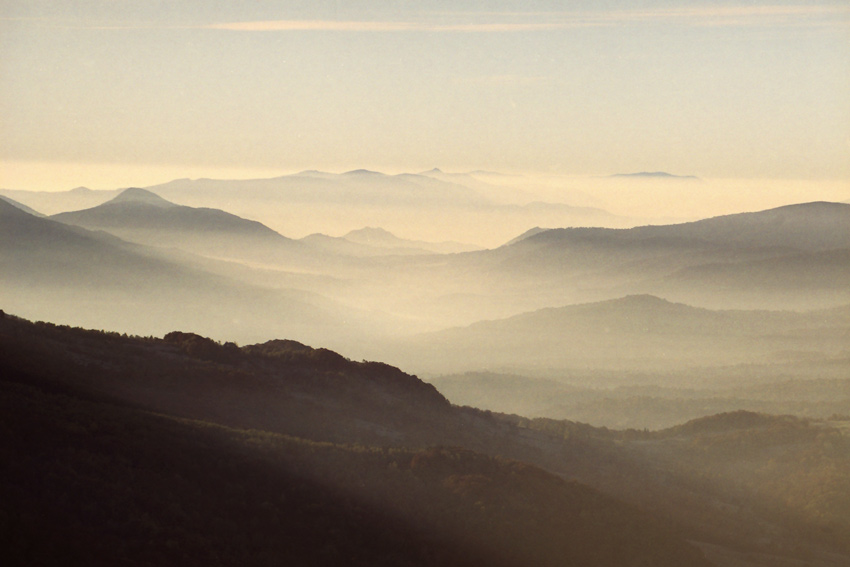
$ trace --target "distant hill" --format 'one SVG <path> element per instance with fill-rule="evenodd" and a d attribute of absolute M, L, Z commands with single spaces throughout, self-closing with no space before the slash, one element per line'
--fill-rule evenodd
<path fill-rule="evenodd" d="M 15 200 L 47 215 L 93 207 L 103 203 L 119 194 L 122 190 L 92 190 L 85 187 L 78 187 L 72 190 L 55 192 L 43 191 L 35 191 L 0 189 L 0 194 Z"/>
<path fill-rule="evenodd" d="M 657 171 L 655 172 L 620 173 L 609 176 L 612 178 L 626 178 L 649 179 L 681 179 L 694 180 L 699 179 L 695 176 L 691 175 L 680 176 L 682 175 L 676 175 L 661 171 Z"/>
<path fill-rule="evenodd" d="M 90 209 L 53 215 L 51 219 L 95 230 L 103 230 L 127 240 L 146 245 L 175 248 L 216 257 L 241 259 L 278 258 L 300 252 L 300 244 L 283 236 L 258 222 L 245 219 L 218 209 L 198 208 L 176 205 L 145 189 L 131 188 L 124 191 L 108 202 Z"/>
<path fill-rule="evenodd" d="M 138 230 L 143 230 L 185 233 L 205 233 L 212 237 L 217 233 L 224 233 L 230 235 L 249 236 L 284 241 L 284 237 L 258 222 L 244 219 L 217 209 L 185 207 L 174 204 L 147 190 L 138 188 L 131 188 L 125 190 L 110 201 L 90 209 L 53 215 L 51 218 L 67 224 L 73 224 L 95 230 L 105 230 L 115 233 L 131 233 Z"/>
<path fill-rule="evenodd" d="M 227 337 L 263 337 L 275 329 L 306 340 L 322 335 L 330 343 L 349 332 L 340 319 L 355 327 L 359 318 L 349 310 L 316 294 L 285 289 L 268 289 L 223 277 L 172 251 L 154 249 L 127 242 L 101 231 L 95 232 L 49 219 L 35 217 L 0 199 L 0 302 L 7 309 L 33 317 L 140 333 L 161 332 L 180 323 L 205 332 L 215 332 Z"/>
<path fill-rule="evenodd" d="M 488 204 L 488 200 L 465 186 L 414 174 L 389 175 L 367 170 L 355 170 L 340 174 L 309 171 L 268 179 L 238 180 L 215 180 L 211 179 L 179 180 L 147 188 L 160 195 L 186 203 L 201 204 L 220 201 L 224 198 L 251 201 L 275 201 L 285 203 L 325 203 L 343 206 L 472 206 Z"/>
<path fill-rule="evenodd" d="M 493 294 L 504 288 L 515 298 L 524 298 L 525 304 L 517 302 L 516 308 L 522 312 L 549 305 L 583 302 L 641 293 L 655 294 L 694 304 L 743 308 L 782 308 L 807 309 L 850 302 L 850 277 L 840 251 L 850 249 L 850 204 L 816 202 L 788 206 L 757 212 L 722 216 L 686 223 L 618 229 L 592 227 L 566 228 L 539 231 L 491 251 L 478 252 L 462 259 L 467 266 L 456 266 L 458 271 L 475 269 Z M 714 281 L 712 274 L 717 274 L 718 282 L 729 282 L 727 302 L 723 303 L 725 286 L 710 284 Z M 814 267 L 802 273 L 792 274 L 792 265 Z M 786 286 L 782 290 L 782 281 L 797 281 L 802 287 Z M 772 293 L 759 297 L 768 285 Z M 516 293 L 517 289 L 527 290 L 521 295 Z"/>
<path fill-rule="evenodd" d="M 726 311 L 702 309 L 667 301 L 648 294 L 599 302 L 544 309 L 494 321 L 483 321 L 469 326 L 422 335 L 409 341 L 395 360 L 420 372 L 443 373 L 483 370 L 537 374 L 588 368 L 604 371 L 684 371 L 690 368 L 728 366 L 777 360 L 788 351 L 815 353 L 827 358 L 839 356 L 844 349 L 843 339 L 850 330 L 850 308 L 839 308 L 801 313 L 773 311 Z"/>
<path fill-rule="evenodd" d="M 38 217 L 42 217 L 46 216 L 42 214 L 29 207 L 10 198 L 0 195 L 0 200 L 4 201 L 9 204 L 17 208 L 34 216 Z"/>
<path fill-rule="evenodd" d="M 381 228 L 365 227 L 361 229 L 351 231 L 341 237 L 349 241 L 374 247 L 402 251 L 406 250 L 415 251 L 421 251 L 427 253 L 456 253 L 482 249 L 477 246 L 461 243 L 448 241 L 442 242 L 429 242 L 403 239 Z"/>
<path fill-rule="evenodd" d="M 840 203 L 814 202 L 786 206 L 758 212 L 727 215 L 681 224 L 636 227 L 629 229 L 557 229 L 527 240 L 528 243 L 543 244 L 550 242 L 554 244 L 566 243 L 573 239 L 584 241 L 597 236 L 612 242 L 645 243 L 649 245 L 674 240 L 687 244 L 732 245 L 751 247 L 781 247 L 806 250 L 823 250 L 850 246 L 850 205 Z"/>
<path fill-rule="evenodd" d="M 509 246 L 526 239 L 530 237 L 550 229 L 538 227 L 534 227 L 505 243 L 503 246 Z"/>

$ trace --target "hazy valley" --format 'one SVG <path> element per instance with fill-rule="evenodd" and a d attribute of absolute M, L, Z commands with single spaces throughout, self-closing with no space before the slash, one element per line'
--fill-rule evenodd
<path fill-rule="evenodd" d="M 620 565 L 624 564 L 750 566 L 847 565 L 850 446 L 850 204 L 819 201 L 680 222 L 647 222 L 602 208 L 604 192 L 570 190 L 559 202 L 494 173 L 388 175 L 358 169 L 341 175 L 312 172 L 250 181 L 182 180 L 148 188 L 54 193 L 0 190 L 0 331 L 7 424 L 4 444 L 15 465 L 4 468 L 4 491 L 14 505 L 2 521 L 16 530 L 15 557 L 41 561 L 67 553 L 84 561 L 106 561 L 138 551 L 146 564 L 173 564 L 180 556 L 228 558 L 221 564 L 274 563 L 276 558 L 308 564 L 388 564 Z M 679 191 L 706 191 L 703 180 L 645 176 L 600 180 L 599 184 L 674 183 Z M 39 551 L 39 535 L 73 519 L 80 525 Z M 258 544 L 280 530 L 304 534 L 303 543 Z M 127 508 L 126 486 L 136 474 L 148 488 Z M 184 484 L 200 481 L 221 499 L 210 502 Z M 231 491 L 235 478 L 254 478 L 252 487 Z M 97 493 L 101 504 L 93 505 L 78 495 Z M 141 434 L 118 449 L 131 429 Z M 231 534 L 233 546 L 221 547 L 222 534 Z M 57 456 L 42 467 L 39 454 Z M 64 503 L 51 512 L 52 497 Z"/>

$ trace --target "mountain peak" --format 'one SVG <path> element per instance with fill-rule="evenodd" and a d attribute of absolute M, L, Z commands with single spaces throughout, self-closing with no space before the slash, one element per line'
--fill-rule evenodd
<path fill-rule="evenodd" d="M 363 227 L 363 228 L 350 231 L 343 237 L 353 236 L 357 235 L 364 236 L 380 237 L 395 236 L 390 232 L 380 227 Z"/>
<path fill-rule="evenodd" d="M 364 227 L 364 228 L 353 230 L 343 236 L 344 239 L 362 244 L 373 245 L 397 245 L 401 240 L 397 236 L 382 228 L 378 227 Z"/>
<path fill-rule="evenodd" d="M 380 172 L 364 169 L 358 169 L 343 173 L 343 175 L 354 176 L 362 176 L 369 175 L 376 176 L 385 175 Z"/>
<path fill-rule="evenodd" d="M 622 173 L 612 175 L 609 177 L 616 178 L 645 178 L 668 179 L 697 179 L 697 177 L 692 175 L 677 175 L 662 171 L 657 171 L 653 172 Z"/>
<path fill-rule="evenodd" d="M 142 188 L 131 187 L 123 191 L 108 203 L 124 203 L 128 202 L 141 203 L 161 207 L 173 207 L 177 206 L 152 192 Z"/>

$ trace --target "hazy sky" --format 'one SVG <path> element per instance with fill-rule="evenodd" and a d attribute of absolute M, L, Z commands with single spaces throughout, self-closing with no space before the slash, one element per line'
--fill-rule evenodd
<path fill-rule="evenodd" d="M 274 174 L 314 168 L 335 171 L 364 167 L 392 172 L 439 168 L 586 174 L 660 170 L 703 176 L 850 180 L 850 4 L 847 0 L 806 2 L 554 1 L 399 1 L 389 2 L 110 0 L 0 0 L 0 135 L 1 187 L 61 189 L 95 183 L 98 175 L 125 173 L 159 171 L 168 178 L 211 172 Z"/>

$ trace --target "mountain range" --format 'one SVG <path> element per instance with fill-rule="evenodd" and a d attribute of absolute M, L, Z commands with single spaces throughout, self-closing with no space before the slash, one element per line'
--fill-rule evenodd
<path fill-rule="evenodd" d="M 677 179 L 694 180 L 699 179 L 695 176 L 691 175 L 684 175 L 686 176 L 672 174 L 662 171 L 656 171 L 654 172 L 647 172 L 625 173 L 614 174 L 609 177 L 614 178 L 622 178 L 645 179 Z"/>
<path fill-rule="evenodd" d="M 353 230 L 340 237 L 333 237 L 322 234 L 315 234 L 304 237 L 301 241 L 329 252 L 358 257 L 397 255 L 448 254 L 480 250 L 478 246 L 451 241 L 437 242 L 403 239 L 380 227 L 366 227 L 359 229 Z"/>
<path fill-rule="evenodd" d="M 806 309 L 850 302 L 850 267 L 842 260 L 850 246 L 850 206 L 839 203 L 806 203 L 758 212 L 729 215 L 681 224 L 636 227 L 631 229 L 569 228 L 542 231 L 491 251 L 479 253 L 476 258 L 465 257 L 463 261 L 476 266 L 491 288 L 509 287 L 513 293 L 525 288 L 526 304 L 517 306 L 522 310 L 554 305 L 613 298 L 635 293 L 659 294 L 672 300 L 713 307 Z M 768 281 L 781 282 L 790 277 L 800 285 L 784 289 Z M 807 265 L 825 268 L 808 270 L 804 279 L 800 280 L 798 267 Z M 759 296 L 767 284 L 771 293 Z M 687 277 L 697 271 L 698 277 Z M 757 276 L 747 279 L 749 272 Z"/>
<path fill-rule="evenodd" d="M 263 286 L 223 275 L 226 270 L 210 270 L 203 260 L 178 252 L 131 243 L 103 231 L 94 231 L 29 214 L 0 200 L 0 261 L 2 265 L 0 299 L 6 307 L 36 318 L 113 328 L 139 333 L 161 332 L 181 322 L 203 332 L 217 332 L 232 338 L 261 337 L 276 327 L 279 333 L 306 339 L 348 335 L 350 329 L 340 323 L 341 318 L 356 326 L 359 314 L 311 291 Z M 138 203 L 115 203 L 119 212 Z M 169 211 L 174 209 L 161 204 L 144 206 Z"/>
<path fill-rule="evenodd" d="M 285 339 L 240 347 L 178 330 L 156 339 L 29 322 L 0 311 L 0 407 L 17 426 L 0 428 L 0 440 L 9 457 L 0 469 L 4 516 L 17 519 L 2 535 L 6 555 L 17 561 L 54 565 L 76 558 L 89 563 L 117 562 L 131 554 L 139 564 L 183 564 L 187 556 L 225 563 L 376 564 L 448 565 L 452 564 L 618 566 L 639 560 L 652 565 L 704 565 L 761 567 L 804 560 L 817 567 L 837 566 L 847 559 L 849 526 L 835 502 L 850 494 L 840 475 L 850 452 L 840 421 L 812 421 L 742 412 L 707 417 L 660 432 L 610 431 L 568 421 L 534 420 L 453 406 L 435 388 L 387 364 L 349 361 L 337 353 Z M 746 460 L 733 448 L 746 447 Z"/>
<path fill-rule="evenodd" d="M 295 236 L 319 233 L 340 234 L 366 226 L 378 226 L 398 234 L 407 233 L 411 225 L 431 230 L 421 235 L 429 241 L 481 242 L 483 238 L 496 243 L 535 225 L 568 226 L 631 226 L 635 221 L 611 214 L 597 207 L 592 198 L 577 190 L 563 191 L 559 202 L 545 202 L 522 188 L 525 180 L 480 173 L 449 174 L 434 171 L 417 174 L 407 173 L 392 175 L 366 170 L 356 170 L 339 174 L 316 171 L 308 171 L 266 179 L 227 180 L 219 179 L 179 179 L 145 188 L 176 204 L 202 208 L 214 208 L 259 221 L 280 233 Z M 48 215 L 91 208 L 104 203 L 117 195 L 120 191 L 92 191 L 82 187 L 73 190 L 53 193 L 9 190 L 3 189 L 0 193 Z M 438 226 L 432 223 L 436 209 L 443 220 Z M 476 218 L 477 226 L 469 223 L 470 215 Z M 481 226 L 489 227 L 482 233 Z"/>
<path fill-rule="evenodd" d="M 509 181 L 487 173 L 449 174 L 438 170 L 393 176 L 357 169 L 341 175 L 310 171 L 269 180 L 180 180 L 157 188 L 59 194 L 52 205 L 40 194 L 19 192 L 0 199 L 0 411 L 0 500 L 0 543 L 21 564 L 167 564 L 439 565 L 715 565 L 719 567 L 838 566 L 848 564 L 850 477 L 850 204 L 814 202 L 674 224 L 632 227 L 600 209 L 523 200 Z M 492 223 L 492 250 L 459 244 L 471 218 Z M 327 233 L 291 238 L 318 218 Z M 414 225 L 427 227 L 420 240 L 405 239 Z M 89 200 L 75 211 L 50 207 Z"/>
<path fill-rule="evenodd" d="M 592 368 L 602 371 L 667 373 L 674 370 L 682 372 L 701 367 L 731 367 L 743 364 L 761 364 L 800 356 L 845 359 L 847 355 L 847 339 L 850 335 L 850 306 L 801 313 L 786 311 L 722 311 L 697 308 L 670 302 L 648 294 L 588 304 L 543 309 L 501 320 L 479 322 L 467 327 L 446 330 L 409 339 L 407 354 L 398 354 L 392 359 L 430 374 L 462 372 L 484 369 L 523 373 L 560 372 L 568 375 L 575 369 Z"/>
<path fill-rule="evenodd" d="M 123 191 L 111 200 L 92 208 L 78 211 L 61 213 L 51 216 L 53 220 L 94 230 L 106 231 L 125 240 L 153 246 L 172 247 L 219 257 L 257 257 L 258 253 L 267 254 L 271 248 L 272 254 L 297 251 L 298 244 L 256 221 L 251 221 L 217 209 L 180 206 L 168 201 L 145 189 L 131 188 Z"/>

